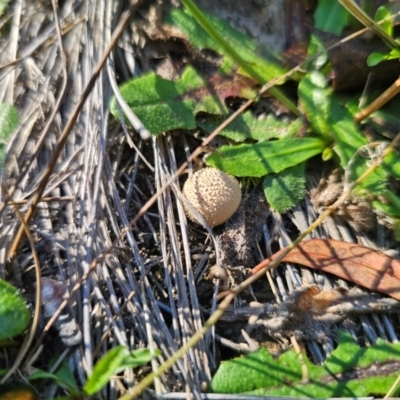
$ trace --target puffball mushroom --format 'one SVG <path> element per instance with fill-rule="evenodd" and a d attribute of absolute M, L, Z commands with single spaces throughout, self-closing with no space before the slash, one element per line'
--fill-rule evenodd
<path fill-rule="evenodd" d="M 185 183 L 183 189 L 183 193 L 192 205 L 210 226 L 216 226 L 221 224 L 228 220 L 234 213 L 237 209 L 241 200 L 241 190 L 238 181 L 233 177 L 223 172 L 213 168 L 205 168 L 196 172 Z M 193 222 L 200 223 L 187 206 L 184 206 L 187 215 Z"/>

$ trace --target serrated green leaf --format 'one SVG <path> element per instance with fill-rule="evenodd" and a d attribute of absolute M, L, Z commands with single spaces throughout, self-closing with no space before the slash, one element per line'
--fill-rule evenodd
<path fill-rule="evenodd" d="M 0 340 L 11 338 L 23 332 L 28 326 L 30 319 L 30 313 L 27 305 L 24 299 L 15 287 L 0 278 Z"/>
<path fill-rule="evenodd" d="M 263 187 L 266 198 L 271 207 L 280 213 L 283 213 L 297 205 L 298 202 L 304 198 L 306 178 L 305 177 L 305 164 L 301 163 L 293 167 L 286 169 L 277 175 L 267 175 L 263 182 Z"/>
<path fill-rule="evenodd" d="M 12 133 L 17 127 L 19 123 L 19 117 L 17 112 L 15 108 L 11 105 L 3 102 L 0 106 L 0 166 L 3 161 L 5 153 L 5 148 L 8 141 Z"/>
<path fill-rule="evenodd" d="M 349 21 L 350 14 L 338 1 L 326 0 L 319 0 L 318 5 L 314 14 L 314 23 L 316 28 L 321 30 L 325 32 L 331 33 L 338 36 L 340 35 L 344 27 L 348 25 Z"/>
<path fill-rule="evenodd" d="M 239 177 L 249 176 L 256 177 L 260 177 L 270 173 L 277 173 L 302 162 L 322 152 L 326 146 L 326 141 L 320 138 L 296 138 L 294 139 L 283 139 L 275 141 L 261 142 L 253 144 L 243 144 L 232 147 L 228 146 L 224 146 L 218 149 L 218 153 L 211 154 L 206 160 L 207 164 L 217 168 L 229 174 Z"/>
<path fill-rule="evenodd" d="M 196 21 L 207 33 L 215 42 L 220 54 L 224 54 L 230 69 L 233 61 L 240 66 L 239 73 L 250 77 L 257 82 L 262 85 L 266 83 L 273 78 L 279 76 L 283 76 L 283 70 L 276 75 L 277 69 L 277 62 L 271 60 L 271 53 L 268 54 L 269 58 L 263 57 L 256 53 L 253 43 L 244 36 L 233 30 L 223 21 L 215 19 L 204 13 L 196 6 L 192 0 L 182 0 L 185 7 L 192 14 Z M 301 113 L 289 97 L 284 94 L 278 87 L 274 86 L 267 91 L 297 116 Z M 221 68 L 225 71 L 231 70 L 225 65 Z M 189 43 L 194 38 L 188 37 Z M 267 54 L 265 48 L 263 53 Z M 295 75 L 292 75 L 293 80 Z"/>
<path fill-rule="evenodd" d="M 301 365 L 299 357 L 293 350 L 289 350 L 277 359 L 273 359 L 268 353 L 266 349 L 262 348 L 246 356 L 223 362 L 214 376 L 210 386 L 213 392 L 222 393 L 238 393 L 248 395 L 309 397 L 314 398 L 343 397 L 358 397 L 371 395 L 386 394 L 398 375 L 397 369 L 400 365 L 400 344 L 388 344 L 379 339 L 375 345 L 367 348 L 361 348 L 355 343 L 347 332 L 339 331 L 339 345 L 329 357 L 323 366 L 316 366 L 310 363 L 305 354 L 302 354 L 309 373 L 310 382 L 306 384 L 301 383 Z M 388 363 L 394 363 L 388 373 L 379 367 Z M 356 378 L 348 372 L 356 370 L 357 372 Z"/>
<path fill-rule="evenodd" d="M 153 135 L 176 129 L 196 129 L 195 115 L 202 112 L 219 115 L 225 115 L 228 111 L 223 100 L 228 97 L 240 97 L 247 98 L 255 96 L 255 92 L 252 88 L 253 82 L 245 77 L 234 74 L 229 76 L 222 74 L 216 74 L 206 81 L 191 67 L 187 67 L 184 71 L 181 78 L 175 81 L 170 81 L 162 78 L 153 73 L 146 75 L 123 84 L 120 89 L 121 94 L 126 102 Z M 115 98 L 111 102 L 110 110 L 115 117 L 120 118 Z"/>
<path fill-rule="evenodd" d="M 239 56 L 251 64 L 256 71 L 267 81 L 284 74 L 287 70 L 277 56 L 258 44 L 247 36 L 231 28 L 226 21 L 207 15 L 207 19 L 215 30 L 235 49 Z M 166 15 L 165 22 L 170 24 L 182 31 L 191 45 L 200 50 L 211 49 L 222 55 L 223 51 L 220 45 L 209 36 L 206 32 L 186 10 L 176 8 Z M 233 64 L 227 57 L 223 69 L 227 72 L 232 72 Z"/>
<path fill-rule="evenodd" d="M 166 131 L 180 128 L 191 129 L 195 129 L 195 121 L 193 112 L 196 102 L 192 99 L 186 99 L 182 97 L 184 90 L 182 82 L 168 81 L 154 74 L 149 74 L 124 84 L 120 89 L 121 94 L 127 103 L 152 134 L 156 135 Z M 202 87 L 203 83 L 192 68 L 186 70 L 181 80 L 185 82 L 188 75 L 193 79 L 192 83 L 188 90 L 198 87 Z M 110 110 L 117 119 L 119 116 L 115 99 L 112 99 Z"/>
<path fill-rule="evenodd" d="M 242 142 L 248 139 L 251 139 L 259 141 L 282 138 L 287 138 L 292 137 L 297 134 L 301 127 L 302 123 L 300 119 L 298 119 L 292 122 L 283 122 L 276 119 L 273 115 L 269 115 L 266 119 L 259 120 L 254 116 L 252 112 L 247 112 L 237 117 L 219 134 L 237 142 Z M 202 115 L 196 118 L 197 126 L 210 133 L 214 131 L 228 116 L 219 117 L 217 116 Z"/>
<path fill-rule="evenodd" d="M 374 17 L 375 22 L 378 22 L 382 20 L 391 16 L 391 14 L 388 8 L 384 6 L 380 6 L 377 10 L 375 14 L 375 19 Z M 393 37 L 393 29 L 392 22 L 393 21 L 389 20 L 380 24 L 379 23 L 380 28 L 384 30 L 389 36 Z"/>

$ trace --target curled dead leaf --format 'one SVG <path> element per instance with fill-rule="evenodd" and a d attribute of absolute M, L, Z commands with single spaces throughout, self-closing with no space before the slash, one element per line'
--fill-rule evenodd
<path fill-rule="evenodd" d="M 311 239 L 313 240 L 303 241 L 283 259 L 283 262 L 290 262 L 300 264 L 321 271 L 329 273 L 352 282 L 373 291 L 379 292 L 400 300 L 400 261 L 381 252 L 358 244 L 351 243 L 329 239 Z M 269 259 L 264 261 L 251 270 L 251 276 L 266 266 L 283 252 L 283 248 Z"/>

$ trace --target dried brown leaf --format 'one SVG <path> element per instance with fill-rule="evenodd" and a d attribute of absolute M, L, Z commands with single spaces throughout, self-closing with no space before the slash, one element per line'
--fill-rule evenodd
<path fill-rule="evenodd" d="M 314 269 L 332 274 L 366 288 L 375 291 L 388 295 L 400 301 L 400 261 L 379 251 L 357 244 L 328 239 L 313 239 L 302 242 L 283 259 L 283 262 L 290 262 L 300 264 Z M 265 266 L 265 261 L 254 268 L 251 273 L 252 275 Z M 283 250 L 281 250 L 273 255 L 269 261 L 272 261 L 278 257 Z"/>

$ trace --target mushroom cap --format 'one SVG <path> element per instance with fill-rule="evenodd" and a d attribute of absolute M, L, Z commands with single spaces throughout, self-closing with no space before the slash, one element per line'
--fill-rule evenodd
<path fill-rule="evenodd" d="M 222 224 L 232 216 L 239 206 L 241 199 L 241 190 L 238 181 L 233 177 L 223 172 L 213 168 L 204 168 L 195 173 L 185 183 L 183 189 L 183 193 L 192 205 L 201 215 L 210 226 L 214 226 Z M 187 206 L 184 206 L 187 215 L 193 222 L 200 223 Z"/>

